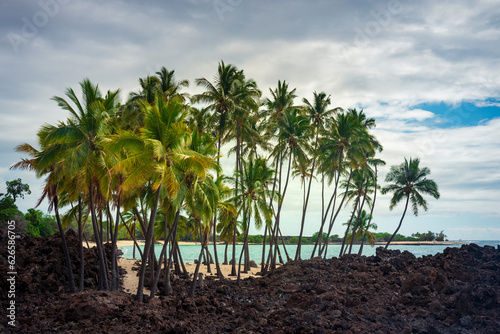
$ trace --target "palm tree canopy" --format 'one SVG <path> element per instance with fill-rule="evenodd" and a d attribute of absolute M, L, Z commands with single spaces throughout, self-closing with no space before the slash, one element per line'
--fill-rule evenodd
<path fill-rule="evenodd" d="M 375 241 L 375 237 L 372 231 L 376 231 L 378 227 L 375 223 L 370 223 L 372 216 L 363 209 L 358 218 L 356 215 L 353 219 L 358 222 L 357 229 L 354 233 L 354 237 L 356 241 L 364 237 L 366 237 L 369 243 L 373 246 Z M 349 228 L 348 242 L 352 239 L 353 231 L 356 225 L 351 224 Z M 351 221 L 346 221 L 348 222 L 343 223 L 344 226 L 348 226 Z"/>
<path fill-rule="evenodd" d="M 263 222 L 269 226 L 274 211 L 267 201 L 270 199 L 279 200 L 279 195 L 277 191 L 270 190 L 266 187 L 272 181 L 275 171 L 267 166 L 267 159 L 259 158 L 246 160 L 242 159 L 242 168 L 236 171 L 237 176 L 241 183 L 241 192 L 235 195 L 234 199 L 239 210 L 243 209 L 248 213 L 248 217 L 253 218 L 256 227 L 260 228 Z M 247 215 L 244 215 L 244 224 L 248 224 Z"/>
<path fill-rule="evenodd" d="M 427 178 L 430 173 L 430 169 L 426 167 L 420 169 L 420 159 L 418 158 L 412 159 L 411 156 L 409 160 L 405 159 L 403 163 L 397 166 L 392 166 L 386 177 L 385 182 L 393 182 L 382 189 L 382 195 L 393 191 L 393 196 L 390 202 L 390 207 L 391 211 L 399 202 L 408 197 L 412 205 L 413 212 L 416 217 L 418 214 L 418 207 L 422 207 L 426 212 L 428 208 L 427 201 L 423 198 L 422 194 L 430 195 L 436 199 L 440 198 L 440 194 L 438 191 L 438 187 L 435 181 Z"/>

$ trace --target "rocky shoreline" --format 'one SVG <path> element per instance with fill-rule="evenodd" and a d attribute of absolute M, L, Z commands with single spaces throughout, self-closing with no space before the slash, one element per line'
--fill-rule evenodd
<path fill-rule="evenodd" d="M 174 295 L 167 295 L 160 289 L 160 295 L 146 303 L 136 303 L 132 296 L 123 292 L 108 292 L 96 291 L 97 263 L 93 249 L 86 250 L 86 276 L 84 293 L 66 294 L 65 270 L 59 237 L 55 236 L 37 239 L 24 236 L 17 240 L 17 261 L 18 270 L 16 327 L 8 327 L 6 310 L 8 282 L 2 279 L 0 295 L 2 302 L 0 332 L 11 333 L 137 333 L 219 333 L 223 332 L 252 333 L 500 333 L 500 250 L 488 246 L 464 245 L 459 248 L 448 248 L 442 253 L 417 258 L 408 252 L 377 249 L 377 255 L 368 257 L 352 255 L 325 260 L 315 259 L 288 263 L 264 277 L 244 279 L 240 282 L 207 278 L 204 289 L 197 290 L 194 299 L 186 297 L 190 285 L 184 279 L 173 277 Z M 76 235 L 67 233 L 76 277 L 78 277 L 78 252 Z M 0 252 L 2 259 L 0 270 L 6 273 L 6 252 L 3 248 Z M 0 239 L 1 244 L 7 244 L 6 234 L 1 232 Z"/>

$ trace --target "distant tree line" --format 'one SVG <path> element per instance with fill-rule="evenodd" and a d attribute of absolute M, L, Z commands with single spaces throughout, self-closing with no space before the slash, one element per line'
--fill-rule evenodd
<path fill-rule="evenodd" d="M 12 220 L 16 220 L 18 227 L 26 232 L 31 236 L 40 237 L 51 235 L 57 231 L 57 225 L 54 217 L 33 208 L 28 209 L 26 213 L 21 212 L 16 205 L 16 199 L 23 198 L 27 194 L 31 194 L 28 184 L 23 184 L 21 179 L 19 178 L 12 181 L 6 181 L 6 193 L 0 193 L 0 222 L 6 222 Z"/>
<path fill-rule="evenodd" d="M 429 231 L 426 233 L 419 233 L 421 232 L 414 233 L 410 236 L 405 236 L 400 234 L 396 234 L 392 241 L 448 241 L 447 236 L 442 232 L 436 233 Z M 392 235 L 392 233 L 382 232 L 380 233 L 374 233 L 376 241 L 385 242 L 389 241 Z"/>
<path fill-rule="evenodd" d="M 447 241 L 447 235 L 445 235 L 443 231 L 436 233 L 429 231 L 426 233 L 419 233 L 421 232 L 414 233 L 410 236 L 405 236 L 398 233 L 393 239 L 393 241 Z M 388 242 L 393 233 L 383 232 L 378 233 L 373 233 L 375 242 Z M 317 240 L 320 232 L 316 232 L 310 237 L 302 237 L 301 244 L 314 244 Z M 258 244 L 262 244 L 264 239 L 262 235 L 249 235 L 248 237 L 249 243 Z M 295 245 L 299 243 L 299 236 L 283 236 L 284 243 Z M 341 239 L 337 233 L 328 237 L 329 242 L 342 242 L 342 237 Z M 243 242 L 243 236 L 237 237 L 237 242 Z M 322 239 L 327 240 L 327 235 L 324 231 Z"/>

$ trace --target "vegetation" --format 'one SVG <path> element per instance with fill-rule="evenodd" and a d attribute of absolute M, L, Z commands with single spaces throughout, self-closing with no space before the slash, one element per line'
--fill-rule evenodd
<path fill-rule="evenodd" d="M 118 237 L 126 234 L 137 244 L 138 237 L 145 240 L 144 250 L 136 248 L 141 255 L 137 301 L 144 301 L 144 285 L 147 268 L 151 274 L 151 298 L 155 295 L 160 272 L 167 271 L 167 293 L 171 292 L 170 270 L 188 278 L 179 249 L 178 240 L 199 240 L 202 244 L 190 294 L 193 295 L 199 266 L 205 258 L 209 272 L 212 255 L 208 244 L 212 240 L 217 274 L 221 276 L 216 249 L 216 240 L 225 241 L 225 264 L 229 246 L 232 245 L 232 275 L 236 275 L 236 241 L 244 244 L 238 260 L 244 271 L 249 269 L 248 243 L 262 243 L 261 273 L 272 270 L 284 259 L 301 259 L 301 245 L 309 240 L 303 237 L 304 226 L 314 224 L 306 219 L 313 177 L 321 184 L 322 214 L 317 233 L 308 241 L 314 243 L 313 256 L 326 257 L 329 240 L 342 241 L 341 255 L 351 253 L 354 240 L 372 240 L 374 225 L 371 221 L 377 193 L 377 167 L 385 163 L 376 157 L 383 149 L 371 132 L 376 120 L 366 117 L 363 110 L 331 108 L 331 97 L 323 92 L 314 92 L 312 100 L 302 99 L 302 106 L 295 103 L 296 95 L 287 82 L 280 80 L 269 98 L 264 98 L 256 82 L 235 66 L 220 61 L 215 79 L 198 78 L 195 83 L 205 91 L 192 97 L 182 90 L 190 84 L 187 80 L 176 81 L 173 70 L 162 69 L 153 76 L 139 79 L 140 90 L 130 93 L 126 103 L 121 103 L 118 90 L 101 93 L 98 85 L 85 78 L 81 83 L 81 98 L 69 87 L 64 97 L 52 97 L 58 106 L 70 115 L 58 124 L 44 124 L 38 132 L 38 147 L 23 143 L 16 148 L 29 156 L 12 167 L 31 170 L 46 180 L 42 198 L 47 198 L 63 242 L 70 292 L 83 290 L 84 270 L 80 270 L 79 287 L 75 285 L 63 230 L 70 225 L 76 226 L 81 244 L 88 230 L 97 244 L 99 263 L 99 290 L 116 290 L 118 286 L 117 258 L 113 250 L 109 269 L 102 242 L 110 242 L 115 251 Z M 299 236 L 289 242 L 298 244 L 296 253 L 289 255 L 281 232 L 280 221 L 290 179 L 299 176 L 303 187 L 303 202 Z M 415 183 L 412 191 L 398 190 L 400 186 L 396 168 L 387 182 L 398 181 L 382 192 L 397 191 L 390 208 L 406 195 L 414 203 L 426 207 L 417 191 L 432 191 L 422 183 Z M 342 236 L 331 235 L 339 213 L 345 206 L 352 206 L 352 213 Z M 16 197 L 22 195 L 24 188 L 12 187 L 10 199 L 4 198 L 2 210 L 12 210 Z M 224 150 L 234 157 L 234 167 L 224 171 L 219 162 Z M 39 234 L 45 233 L 43 219 L 37 212 L 31 212 L 31 219 Z M 159 238 L 165 241 L 160 257 L 155 256 L 153 247 Z M 264 230 L 263 237 L 249 235 L 250 226 Z M 63 216 L 58 214 L 61 207 L 68 209 Z M 410 169 L 414 170 L 415 160 L 410 160 Z M 408 182 L 428 182 L 417 179 Z"/>
<path fill-rule="evenodd" d="M 410 236 L 405 236 L 400 234 L 396 234 L 393 239 L 393 241 L 447 241 L 447 236 L 442 231 L 438 233 L 433 232 L 429 231 L 426 233 L 414 233 Z M 393 234 L 386 232 L 380 233 L 373 233 L 377 242 L 388 242 L 391 238 Z"/>
<path fill-rule="evenodd" d="M 30 235 L 36 237 L 41 237 L 50 235 L 56 232 L 56 223 L 54 217 L 43 213 L 42 211 L 31 208 L 24 214 L 20 211 L 15 203 L 17 198 L 24 198 L 25 195 L 31 194 L 28 184 L 24 184 L 20 178 L 12 181 L 6 181 L 7 194 L 0 194 L 0 221 L 16 220 L 21 228 Z"/>
<path fill-rule="evenodd" d="M 431 171 L 426 167 L 420 169 L 420 159 L 416 158 L 407 160 L 405 157 L 405 161 L 399 166 L 392 166 L 389 173 L 386 176 L 386 182 L 393 182 L 381 190 L 383 194 L 393 191 L 393 196 L 390 203 L 391 211 L 400 201 L 405 200 L 405 207 L 401 219 L 397 228 L 393 235 L 388 241 L 385 248 L 387 248 L 399 230 L 401 226 L 409 204 L 411 202 L 413 213 L 416 217 L 418 214 L 418 208 L 421 207 L 427 212 L 428 206 L 427 201 L 423 198 L 422 194 L 430 195 L 436 199 L 440 197 L 437 184 L 433 180 L 425 178 Z"/>

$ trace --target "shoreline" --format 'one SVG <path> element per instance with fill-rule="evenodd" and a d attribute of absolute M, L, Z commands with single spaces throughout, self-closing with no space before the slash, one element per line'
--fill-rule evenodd
<path fill-rule="evenodd" d="M 427 246 L 434 245 L 443 245 L 464 244 L 468 244 L 472 242 L 466 241 L 395 241 L 390 243 L 393 245 L 399 245 L 418 246 L 423 245 Z M 133 240 L 117 240 L 117 247 L 126 246 L 133 246 L 134 244 Z M 202 243 L 192 241 L 188 242 L 182 241 L 178 241 L 179 246 L 200 246 Z M 341 242 L 330 242 L 329 245 L 341 245 Z M 386 242 L 375 242 L 376 247 L 377 246 L 386 244 Z M 163 240 L 156 241 L 156 245 L 163 245 Z M 225 246 L 225 243 L 221 242 L 217 242 L 217 246 Z M 141 246 L 145 245 L 143 240 L 137 242 Z M 95 246 L 95 242 L 88 242 L 91 247 Z M 296 246 L 296 244 L 286 244 L 286 246 Z M 255 244 L 251 243 L 248 245 L 263 245 L 261 244 Z M 312 245 L 311 243 L 301 244 L 304 245 Z M 87 243 L 84 241 L 83 243 L 86 248 Z M 242 245 L 244 243 L 235 243 L 238 245 Z M 213 245 L 212 241 L 208 245 Z M 365 243 L 365 246 L 370 244 Z"/>
<path fill-rule="evenodd" d="M 120 256 L 118 263 L 119 266 L 126 270 L 127 273 L 124 275 L 122 283 L 122 291 L 131 294 L 135 294 L 137 290 L 138 282 L 137 272 L 132 269 L 137 261 L 141 259 L 128 259 Z M 397 241 L 395 242 L 391 242 L 391 245 L 420 246 L 434 246 L 460 244 L 467 244 L 470 242 L 454 241 Z M 202 264 L 199 269 L 199 273 L 203 274 L 203 278 L 210 277 L 216 278 L 216 268 L 214 264 L 211 265 L 211 273 L 207 273 L 207 266 Z M 235 280 L 237 276 L 229 276 L 233 265 L 224 265 L 220 264 L 221 271 L 226 279 Z M 250 273 L 241 273 L 241 278 L 257 277 L 256 273 L 260 271 L 260 266 L 256 268 L 251 268 Z M 117 247 L 119 248 L 125 246 L 133 246 L 134 244 L 133 240 L 117 240 Z M 191 274 L 193 274 L 195 270 L 196 264 L 191 262 L 185 262 L 186 269 Z M 184 242 L 180 241 L 179 246 L 200 246 L 201 242 Z M 384 246 L 387 242 L 376 242 L 375 246 Z M 338 242 L 330 242 L 329 245 L 342 245 Z M 144 241 L 142 240 L 137 242 L 140 246 L 144 246 Z M 163 241 L 161 240 L 156 242 L 156 245 L 163 245 Z M 96 243 L 92 242 L 89 242 L 90 247 L 94 247 Z M 225 243 L 221 242 L 216 244 L 224 247 Z M 144 293 L 149 294 L 149 290 L 145 288 Z M 84 246 L 86 247 L 86 242 L 84 242 Z M 238 270 L 238 266 L 236 266 L 236 270 Z M 236 243 L 241 245 L 243 243 Z M 289 246 L 295 246 L 290 244 Z"/>

